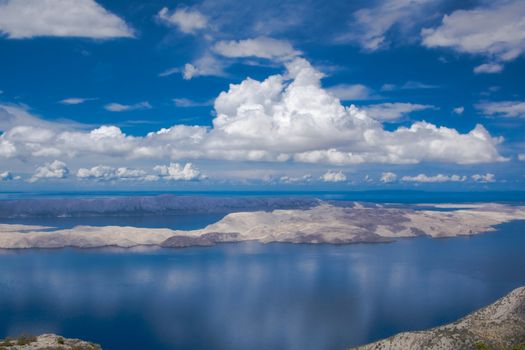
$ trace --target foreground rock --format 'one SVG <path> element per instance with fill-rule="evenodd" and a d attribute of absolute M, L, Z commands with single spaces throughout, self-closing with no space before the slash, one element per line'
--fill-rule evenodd
<path fill-rule="evenodd" d="M 56 248 L 67 247 L 90 248 L 110 246 L 126 248 L 141 246 L 183 247 L 192 246 L 207 246 L 224 242 L 257 241 L 264 243 L 275 242 L 304 243 L 326 243 L 337 244 L 386 242 L 403 237 L 429 236 L 435 238 L 477 234 L 494 230 L 494 226 L 506 222 L 525 218 L 525 207 L 490 204 L 479 204 L 448 211 L 426 210 L 411 206 L 404 207 L 354 203 L 353 205 L 338 206 L 321 202 L 316 207 L 305 209 L 241 212 L 228 214 L 222 220 L 203 229 L 186 231 L 178 230 L 112 226 L 99 227 L 87 226 L 78 226 L 71 229 L 58 230 L 46 227 L 0 224 L 0 248 L 8 249 L 19 248 Z"/>
<path fill-rule="evenodd" d="M 35 350 L 39 349 L 44 350 L 103 350 L 99 345 L 77 339 L 68 339 L 52 334 L 45 334 L 36 337 L 32 336 L 21 336 L 17 338 L 8 338 L 0 341 L 0 349 L 3 350 L 7 349 L 12 350 Z"/>
<path fill-rule="evenodd" d="M 356 348 L 355 350 L 439 350 L 445 349 L 464 350 L 518 350 L 525 349 L 525 287 L 520 287 L 492 304 L 469 315 L 453 323 L 426 331 L 401 333 L 390 338 Z"/>

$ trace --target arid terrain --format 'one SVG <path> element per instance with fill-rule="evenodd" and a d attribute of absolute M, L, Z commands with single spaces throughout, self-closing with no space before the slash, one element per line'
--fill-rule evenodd
<path fill-rule="evenodd" d="M 90 248 L 110 246 L 126 248 L 140 246 L 184 247 L 191 246 L 205 246 L 225 242 L 256 241 L 264 243 L 277 242 L 302 243 L 325 243 L 336 244 L 388 242 L 399 238 L 425 236 L 435 238 L 471 235 L 492 231 L 496 225 L 515 220 L 525 219 L 525 207 L 490 203 L 458 206 L 448 205 L 402 206 L 356 203 L 340 206 L 321 201 L 314 207 L 303 209 L 284 209 L 234 212 L 227 215 L 218 222 L 197 230 L 177 230 L 158 228 L 144 228 L 121 226 L 78 226 L 68 229 L 57 229 L 52 227 L 0 224 L 0 248 L 6 249 L 23 248 L 56 248 L 67 247 Z"/>

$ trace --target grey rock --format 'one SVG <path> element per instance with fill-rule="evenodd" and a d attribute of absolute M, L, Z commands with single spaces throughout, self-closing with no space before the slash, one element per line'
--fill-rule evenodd
<path fill-rule="evenodd" d="M 94 350 L 102 350 L 100 345 L 77 339 L 69 339 L 53 334 L 44 334 L 36 337 L 32 336 L 21 336 L 17 338 L 7 338 L 3 340 L 0 340 L 0 349 L 19 350 Z"/>

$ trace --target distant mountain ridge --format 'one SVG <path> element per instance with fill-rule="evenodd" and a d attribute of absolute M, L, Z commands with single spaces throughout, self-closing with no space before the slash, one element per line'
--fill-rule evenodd
<path fill-rule="evenodd" d="M 168 214 L 228 213 L 238 211 L 249 211 L 283 209 L 306 209 L 316 206 L 319 202 L 318 198 L 295 196 L 285 197 L 248 196 L 238 197 L 196 196 L 182 196 L 167 194 L 167 195 L 145 196 L 106 197 L 86 198 L 52 198 L 20 199 L 0 201 L 0 218 L 27 217 L 91 216 L 110 215 L 135 215 Z"/>

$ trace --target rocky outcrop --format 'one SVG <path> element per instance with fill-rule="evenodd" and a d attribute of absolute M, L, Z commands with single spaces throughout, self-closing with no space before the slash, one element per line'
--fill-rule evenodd
<path fill-rule="evenodd" d="M 29 336 L 27 335 L 16 338 L 7 338 L 3 340 L 0 340 L 0 350 L 79 350 L 102 350 L 102 348 L 97 344 L 92 343 L 77 339 L 67 339 L 54 334 L 45 334 L 38 336 Z"/>
<path fill-rule="evenodd" d="M 390 338 L 356 348 L 354 350 L 446 350 L 450 349 L 459 350 L 500 350 L 525 349 L 525 286 L 512 291 L 511 293 L 492 304 L 473 313 L 453 323 L 425 331 L 401 333 Z"/>
<path fill-rule="evenodd" d="M 197 236 L 192 236 L 176 235 L 169 238 L 160 244 L 162 247 L 173 248 L 180 248 L 194 246 L 211 246 L 217 243 L 236 242 L 241 241 L 241 234 L 234 232 L 210 232 Z"/>
<path fill-rule="evenodd" d="M 324 243 L 337 244 L 387 242 L 402 237 L 414 237 L 424 235 L 435 238 L 477 234 L 494 230 L 494 226 L 513 220 L 525 219 L 525 207 L 494 204 L 484 204 L 450 211 L 428 210 L 421 210 L 412 206 L 405 207 L 355 203 L 351 206 L 338 206 L 321 202 L 317 207 L 307 209 L 280 210 L 230 213 L 216 223 L 202 229 L 184 231 L 180 230 L 111 226 L 100 227 L 84 226 L 58 230 L 47 227 L 27 227 L 19 225 L 0 224 L 0 248 L 8 249 L 19 248 L 56 248 L 67 247 L 90 248 L 110 246 L 126 248 L 145 245 L 169 247 L 204 246 L 222 242 L 257 241 L 264 243 L 275 242 L 306 243 Z"/>

